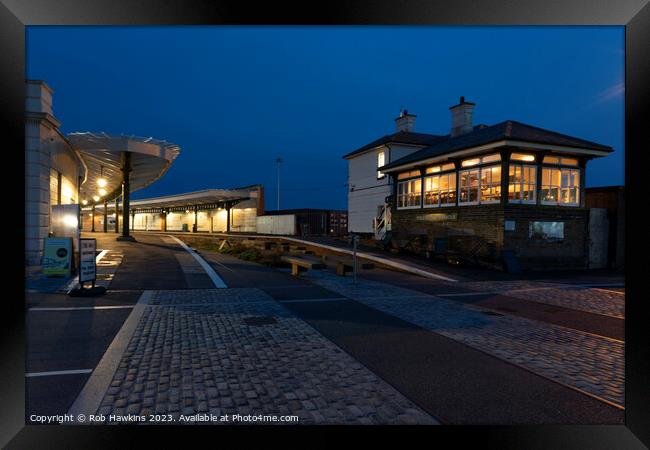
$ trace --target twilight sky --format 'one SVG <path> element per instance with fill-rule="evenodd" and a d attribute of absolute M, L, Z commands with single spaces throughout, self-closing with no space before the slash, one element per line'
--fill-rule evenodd
<path fill-rule="evenodd" d="M 462 96 L 476 104 L 473 122 L 489 125 L 511 119 L 615 147 L 614 154 L 588 163 L 586 186 L 624 184 L 624 29 L 620 27 L 225 27 L 32 27 L 27 28 L 27 78 L 44 80 L 54 91 L 53 107 L 63 132 L 90 131 L 151 136 L 179 144 L 182 152 L 167 173 L 153 185 L 132 195 L 139 198 L 214 188 L 231 188 L 260 183 L 265 186 L 267 209 L 276 209 L 276 157 L 281 156 L 285 161 L 281 169 L 281 208 L 346 208 L 347 163 L 340 156 L 395 130 L 394 120 L 402 106 L 418 116 L 414 131 L 447 134 L 450 128 L 450 107 Z"/>

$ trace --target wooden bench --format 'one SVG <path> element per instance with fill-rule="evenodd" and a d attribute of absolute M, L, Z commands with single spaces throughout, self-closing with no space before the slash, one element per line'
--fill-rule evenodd
<path fill-rule="evenodd" d="M 301 272 L 312 269 L 325 269 L 326 265 L 320 261 L 316 260 L 299 257 L 291 256 L 282 256 L 281 259 L 283 261 L 291 264 L 292 268 L 291 274 L 295 276 L 299 276 Z"/>
<path fill-rule="evenodd" d="M 354 263 L 352 259 L 341 259 L 332 261 L 336 263 L 336 274 L 340 276 L 344 276 L 348 272 L 352 272 L 353 270 Z M 357 261 L 357 266 L 358 268 L 367 270 L 374 269 L 374 264 L 369 262 L 365 262 Z"/>

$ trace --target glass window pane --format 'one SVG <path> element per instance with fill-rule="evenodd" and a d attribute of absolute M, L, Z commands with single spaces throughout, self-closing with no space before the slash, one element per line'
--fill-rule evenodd
<path fill-rule="evenodd" d="M 535 161 L 535 157 L 533 154 L 513 153 L 510 157 L 511 160 L 520 161 L 531 162 Z"/>
<path fill-rule="evenodd" d="M 561 164 L 564 165 L 572 165 L 577 166 L 578 164 L 578 160 L 573 158 L 562 158 L 561 160 Z"/>
<path fill-rule="evenodd" d="M 472 158 L 474 159 L 469 159 L 462 161 L 461 165 L 462 167 L 466 167 L 476 165 L 480 163 L 480 159 L 478 158 Z"/>
<path fill-rule="evenodd" d="M 490 154 L 492 155 L 487 155 L 481 158 L 482 162 L 483 163 L 487 163 L 501 160 L 501 158 L 500 154 Z"/>
<path fill-rule="evenodd" d="M 543 160 L 544 163 L 553 164 L 559 164 L 560 162 L 560 158 L 552 156 L 545 156 Z"/>
<path fill-rule="evenodd" d="M 451 163 L 446 164 L 442 165 L 441 170 L 444 171 L 451 170 L 455 169 L 455 164 Z"/>

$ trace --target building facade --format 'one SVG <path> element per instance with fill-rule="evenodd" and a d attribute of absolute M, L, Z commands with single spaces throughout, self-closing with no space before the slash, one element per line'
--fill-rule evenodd
<path fill-rule="evenodd" d="M 460 103 L 450 108 L 452 115 L 451 132 L 431 145 L 379 167 L 380 171 L 390 176 L 392 189 L 387 202 L 389 222 L 385 241 L 392 247 L 427 256 L 438 255 L 500 268 L 505 262 L 512 265 L 511 269 L 580 268 L 588 266 L 588 234 L 590 215 L 585 203 L 585 174 L 589 159 L 608 155 L 612 151 L 610 147 L 510 120 L 491 126 L 472 124 L 474 104 L 461 98 Z"/>
<path fill-rule="evenodd" d="M 52 105 L 53 90 L 44 82 L 37 80 L 27 80 L 26 85 L 25 124 L 25 195 L 25 249 L 26 267 L 29 272 L 39 269 L 43 259 L 44 240 L 52 232 L 52 207 L 57 205 L 78 204 L 80 187 L 86 175 L 86 168 L 79 153 L 59 130 L 60 122 L 54 115 Z"/>
<path fill-rule="evenodd" d="M 396 127 L 396 132 L 382 137 L 347 154 L 343 158 L 348 161 L 348 231 L 354 233 L 370 234 L 375 232 L 375 222 L 381 219 L 386 202 L 386 198 L 391 195 L 393 186 L 391 178 L 379 170 L 381 166 L 388 164 L 428 146 L 443 137 L 430 134 L 413 132 L 416 116 L 405 110 L 395 119 Z"/>

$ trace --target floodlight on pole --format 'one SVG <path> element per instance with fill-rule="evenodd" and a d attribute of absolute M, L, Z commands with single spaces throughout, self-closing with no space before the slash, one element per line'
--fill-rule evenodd
<path fill-rule="evenodd" d="M 283 160 L 281 157 L 277 157 L 279 158 L 276 158 L 277 170 L 277 210 L 280 210 L 280 166 L 282 162 L 283 164 Z"/>

